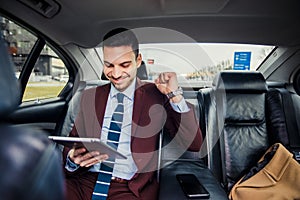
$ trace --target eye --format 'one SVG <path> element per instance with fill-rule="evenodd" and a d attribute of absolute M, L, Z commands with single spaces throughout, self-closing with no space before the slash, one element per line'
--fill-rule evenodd
<path fill-rule="evenodd" d="M 109 68 L 113 67 L 114 65 L 110 63 L 106 62 L 104 62 L 104 65 Z"/>
<path fill-rule="evenodd" d="M 123 62 L 125 63 L 121 63 L 120 66 L 124 68 L 126 68 L 130 66 L 131 64 L 131 62 Z"/>
<path fill-rule="evenodd" d="M 122 64 L 121 66 L 124 68 L 126 68 L 130 66 L 130 64 Z"/>

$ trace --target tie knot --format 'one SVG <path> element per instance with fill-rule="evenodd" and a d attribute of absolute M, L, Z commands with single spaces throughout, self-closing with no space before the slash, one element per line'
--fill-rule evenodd
<path fill-rule="evenodd" d="M 123 103 L 123 100 L 125 95 L 122 93 L 117 93 L 116 98 L 117 96 L 118 103 Z"/>

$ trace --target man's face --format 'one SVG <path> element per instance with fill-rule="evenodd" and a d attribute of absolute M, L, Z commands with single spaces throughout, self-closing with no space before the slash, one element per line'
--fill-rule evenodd
<path fill-rule="evenodd" d="M 136 58 L 131 46 L 127 46 L 113 47 L 104 46 L 103 50 L 104 58 L 104 64 L 103 71 L 105 75 L 111 82 L 115 87 L 115 88 L 121 92 L 125 90 L 132 82 L 136 77 L 137 72 L 137 68 L 140 66 L 142 59 L 140 54 L 137 58 Z"/>

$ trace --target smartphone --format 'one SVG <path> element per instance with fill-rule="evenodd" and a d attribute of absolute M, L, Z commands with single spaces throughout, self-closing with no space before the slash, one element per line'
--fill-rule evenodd
<path fill-rule="evenodd" d="M 176 177 L 178 181 L 181 186 L 183 191 L 188 198 L 195 198 L 208 199 L 210 196 L 209 192 L 207 191 L 203 185 L 202 185 L 194 174 L 177 174 Z"/>

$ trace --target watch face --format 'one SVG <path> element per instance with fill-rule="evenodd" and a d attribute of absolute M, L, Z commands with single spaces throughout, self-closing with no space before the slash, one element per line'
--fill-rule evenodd
<path fill-rule="evenodd" d="M 167 94 L 166 96 L 170 99 L 178 95 L 182 95 L 183 94 L 183 90 L 180 86 L 178 89 Z"/>
<path fill-rule="evenodd" d="M 171 92 L 167 94 L 167 97 L 170 99 L 176 96 L 174 93 L 175 92 Z"/>

